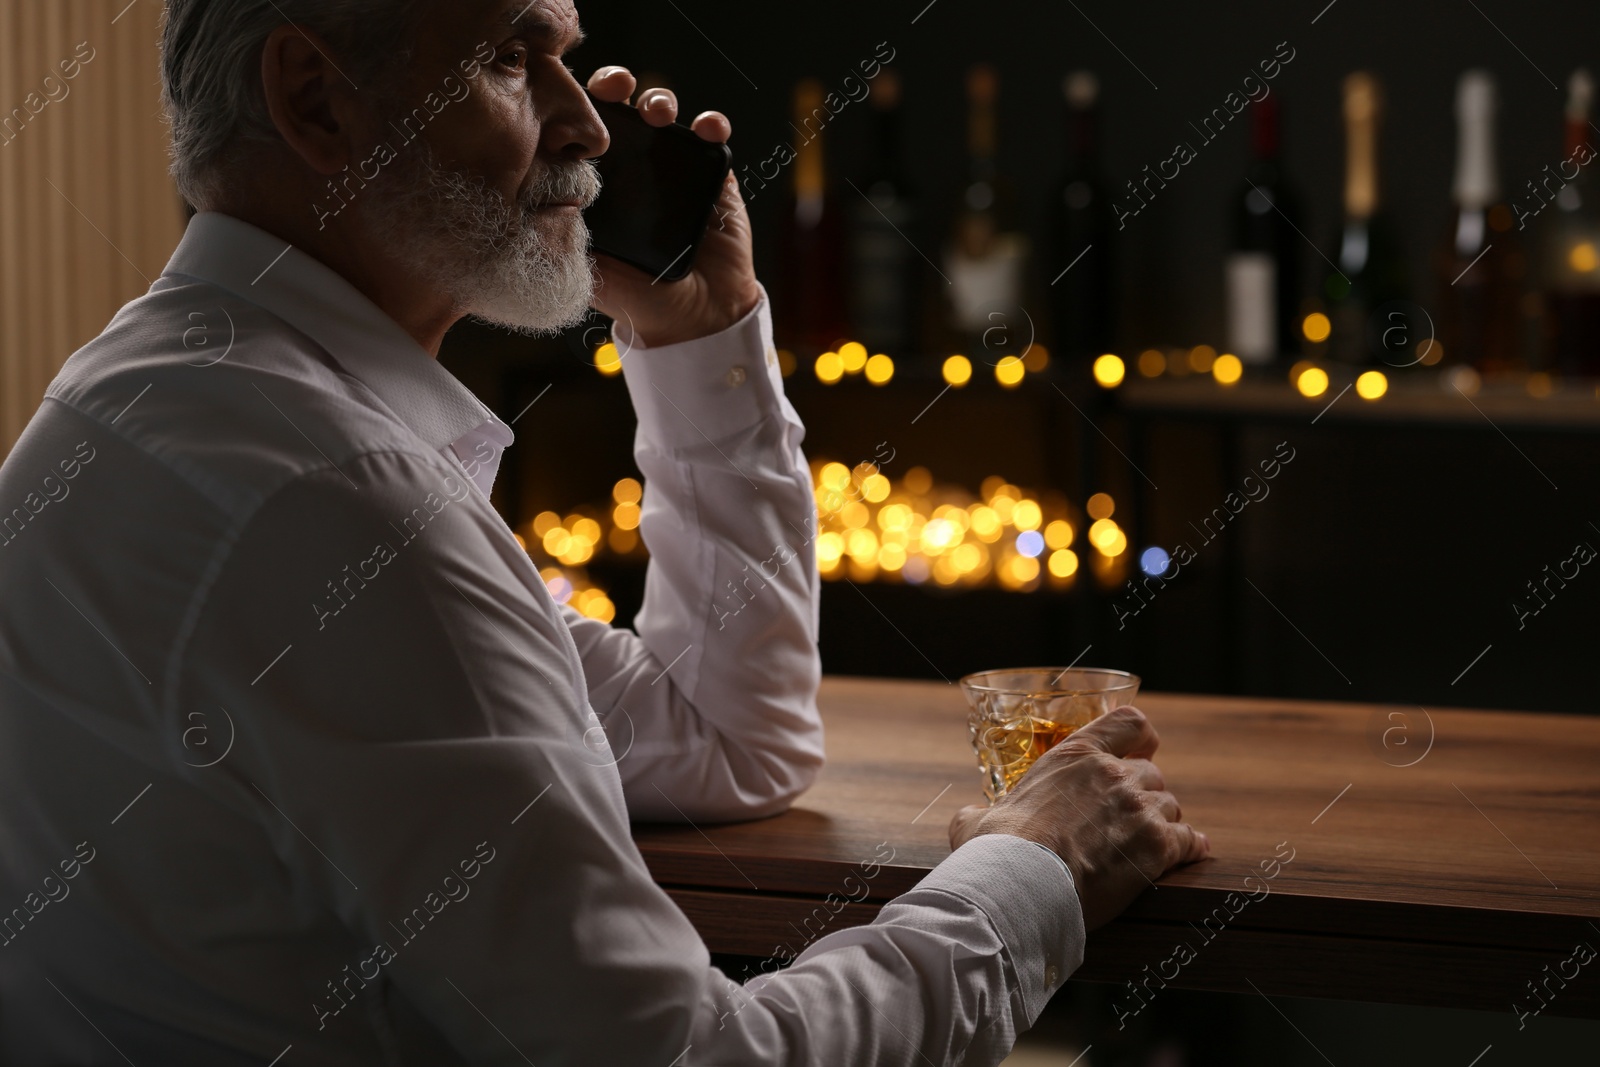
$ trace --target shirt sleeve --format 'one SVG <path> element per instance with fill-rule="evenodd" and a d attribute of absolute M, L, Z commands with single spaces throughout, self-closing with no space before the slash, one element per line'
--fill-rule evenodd
<path fill-rule="evenodd" d="M 822 725 L 814 702 L 820 676 L 817 642 L 819 579 L 814 554 L 815 508 L 809 471 L 800 449 L 803 425 L 783 393 L 765 295 L 742 321 L 710 338 L 648 349 L 622 323 L 616 328 L 624 375 L 638 419 L 634 456 L 646 480 L 640 532 L 650 553 L 643 606 L 635 621 L 636 633 L 565 611 L 588 678 L 590 702 L 609 737 L 631 817 L 641 819 L 716 821 L 764 816 L 783 810 L 814 781 L 823 764 Z"/>
<path fill-rule="evenodd" d="M 238 903 L 250 937 L 280 945 L 303 941 L 304 973 L 271 995 L 308 1004 L 295 1052 L 309 1057 L 336 1028 L 368 1025 L 339 992 L 386 988 L 473 1065 L 584 1062 L 692 1065 L 996 1064 L 1081 956 L 1082 926 L 1075 893 L 1054 859 L 1021 839 L 990 835 L 969 842 L 868 926 L 833 933 L 809 946 L 789 969 L 738 984 L 713 968 L 695 929 L 650 876 L 632 840 L 616 766 L 595 759 L 576 648 L 531 564 L 488 505 L 436 459 L 381 453 L 297 479 L 274 494 L 237 535 L 193 621 L 192 640 L 177 668 L 179 707 L 227 707 L 238 734 L 225 759 L 178 773 L 239 816 L 240 847 L 270 848 L 282 870 Z M 262 930 L 248 915 L 273 914 L 283 929 Z"/>

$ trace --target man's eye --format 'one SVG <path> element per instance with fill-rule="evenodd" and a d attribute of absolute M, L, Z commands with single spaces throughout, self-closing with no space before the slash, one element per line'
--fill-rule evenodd
<path fill-rule="evenodd" d="M 511 69 L 520 71 L 524 68 L 526 61 L 526 53 L 520 50 L 513 50 L 503 54 L 500 58 L 500 62 Z"/>

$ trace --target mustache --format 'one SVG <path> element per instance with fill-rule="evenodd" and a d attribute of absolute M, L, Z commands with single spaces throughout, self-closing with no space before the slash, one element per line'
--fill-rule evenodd
<path fill-rule="evenodd" d="M 587 160 L 568 163 L 550 164 L 543 169 L 521 197 L 524 209 L 543 207 L 551 204 L 574 203 L 586 210 L 599 196 L 602 183 L 596 166 Z"/>

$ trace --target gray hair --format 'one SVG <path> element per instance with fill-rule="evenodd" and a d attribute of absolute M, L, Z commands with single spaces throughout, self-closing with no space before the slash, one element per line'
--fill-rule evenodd
<path fill-rule="evenodd" d="M 409 63 L 419 14 L 426 0 L 167 0 L 161 51 L 163 101 L 172 131 L 171 171 L 181 194 L 192 204 L 203 207 L 224 187 L 230 166 L 238 160 L 236 150 L 250 143 L 280 142 L 266 107 L 260 75 L 262 50 L 269 35 L 278 26 L 290 22 L 316 33 L 333 51 L 331 58 L 358 87 L 379 90 Z"/>

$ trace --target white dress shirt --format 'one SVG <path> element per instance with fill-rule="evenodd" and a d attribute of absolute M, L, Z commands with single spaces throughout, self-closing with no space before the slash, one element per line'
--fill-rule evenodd
<path fill-rule="evenodd" d="M 739 985 L 714 968 L 695 929 L 651 878 L 629 834 L 628 818 L 723 821 L 783 811 L 822 769 L 813 504 L 799 421 L 781 390 L 766 303 L 719 336 L 653 349 L 620 337 L 646 487 L 641 532 L 652 556 L 636 635 L 559 607 L 487 497 L 511 431 L 355 287 L 286 242 L 224 215 L 195 217 L 163 276 L 67 363 L 0 472 L 0 1061 L 10 1065 L 550 1065 L 996 1064 L 1080 960 L 1084 933 L 1076 892 L 1059 858 L 1028 841 L 994 834 L 970 841 L 870 924 L 819 938 L 786 970 Z"/>

